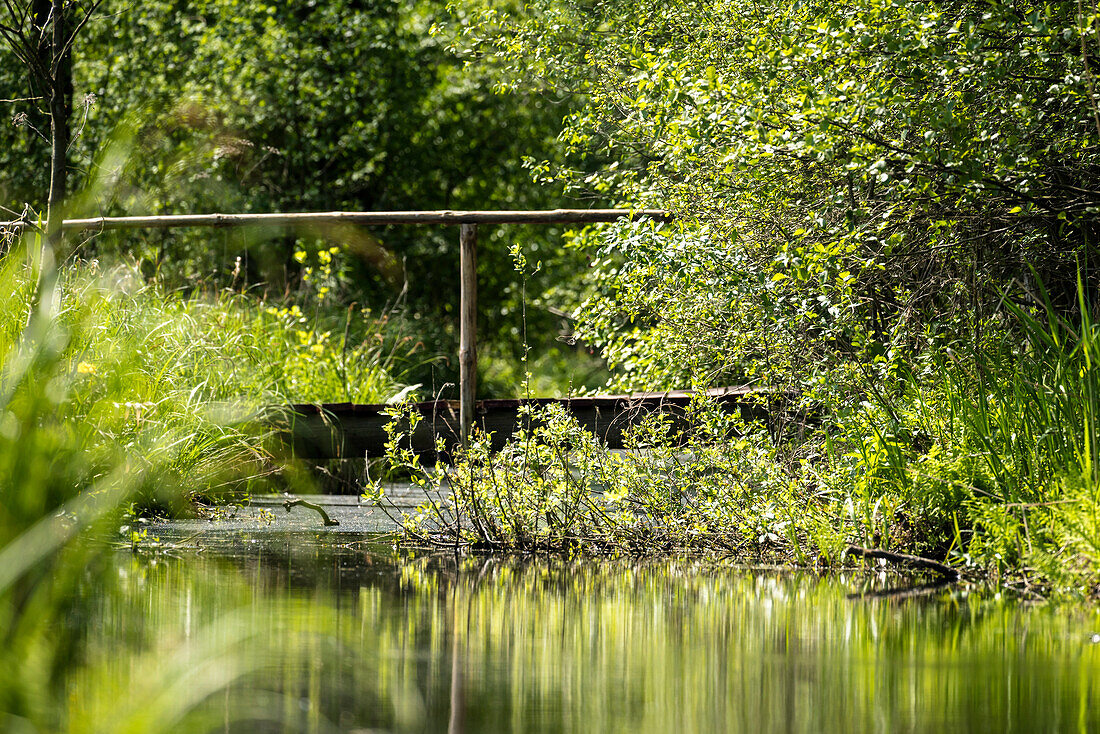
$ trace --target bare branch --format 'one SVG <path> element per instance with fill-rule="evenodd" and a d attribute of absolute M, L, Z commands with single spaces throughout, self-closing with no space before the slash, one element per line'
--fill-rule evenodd
<path fill-rule="evenodd" d="M 85 10 L 83 16 L 74 26 L 62 50 L 60 55 L 68 52 L 75 42 L 76 37 L 102 3 L 103 0 L 95 0 L 90 7 Z"/>
<path fill-rule="evenodd" d="M 4 5 L 8 11 L 8 13 L 11 17 L 13 22 L 17 25 L 22 25 L 22 18 L 19 18 L 21 14 L 17 12 L 12 3 L 11 0 L 4 0 Z"/>
<path fill-rule="evenodd" d="M 41 81 L 47 78 L 45 69 L 41 63 L 34 47 L 26 43 L 18 32 L 9 32 L 5 27 L 0 27 L 0 37 L 7 41 L 10 49 L 20 62 L 26 66 L 34 78 Z"/>
<path fill-rule="evenodd" d="M 71 149 L 73 145 L 81 136 L 85 128 L 91 108 L 95 106 L 96 98 L 95 94 L 86 94 L 82 102 L 83 112 L 83 116 L 79 128 L 69 141 L 67 151 Z"/>
<path fill-rule="evenodd" d="M 28 20 L 31 4 L 27 3 L 21 13 L 10 0 L 3 0 L 3 5 L 11 19 L 11 23 L 0 23 L 0 35 L 7 43 L 11 51 L 22 64 L 27 67 L 34 79 L 40 82 L 46 81 L 48 72 L 43 65 L 39 56 L 40 50 L 40 42 L 33 42 L 27 35 Z"/>
<path fill-rule="evenodd" d="M 4 0 L 4 4 L 7 8 L 8 12 L 17 28 L 22 28 L 26 27 L 28 18 L 30 17 L 32 7 L 32 3 L 28 2 L 20 3 L 22 10 L 16 10 L 11 0 Z"/>

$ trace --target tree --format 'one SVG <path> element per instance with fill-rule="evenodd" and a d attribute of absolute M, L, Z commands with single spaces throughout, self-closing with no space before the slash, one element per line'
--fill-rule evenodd
<path fill-rule="evenodd" d="M 28 0 L 4 0 L 0 34 L 12 54 L 20 61 L 27 76 L 27 87 L 31 94 L 22 101 L 36 101 L 45 109 L 49 122 L 50 170 L 47 212 L 47 240 L 56 247 L 60 242 L 68 175 L 67 158 L 72 137 L 70 125 L 73 92 L 72 71 L 72 50 L 76 38 L 103 0 Z M 24 117 L 19 119 L 26 125 L 32 124 Z"/>
<path fill-rule="evenodd" d="M 211 211 L 539 208 L 563 206 L 561 186 L 533 180 L 524 160 L 556 156 L 561 119 L 579 104 L 572 95 L 525 89 L 501 90 L 501 69 L 455 50 L 470 11 L 433 0 L 336 0 L 324 3 L 150 0 L 137 5 L 108 0 L 99 9 L 112 23 L 91 23 L 79 38 L 72 70 L 76 99 L 93 94 L 98 103 L 82 135 L 71 144 L 70 212 L 113 215 Z M 176 231 L 101 235 L 81 244 L 82 254 L 101 258 L 132 257 L 144 261 L 148 272 L 171 284 L 216 283 L 242 260 L 238 282 L 261 283 L 277 294 L 295 286 L 303 270 L 292 255 L 354 240 L 385 249 L 394 283 L 369 259 L 343 258 L 347 281 L 356 285 L 348 300 L 376 308 L 398 298 L 407 273 L 406 302 L 425 332 L 425 342 L 449 352 L 457 300 L 457 233 L 451 229 L 393 228 L 362 233 L 321 233 Z M 512 242 L 521 241 L 539 272 L 528 275 L 527 292 L 537 297 L 556 285 L 573 281 L 585 264 L 580 253 L 562 250 L 560 230 L 515 227 L 481 231 L 483 336 L 496 335 L 501 352 L 522 352 L 523 288 L 508 253 Z M 25 161 L 41 154 L 41 141 L 29 131 L 0 127 L 0 204 L 25 201 L 47 184 Z M 551 345 L 561 323 L 548 309 L 530 309 L 525 316 L 532 335 L 544 334 Z M 21 97 L 22 81 L 0 64 L 0 97 Z M 566 295 L 549 302 L 550 307 L 573 308 Z M 444 369 L 437 382 L 451 379 Z M 39 111 L 28 109 L 30 123 Z"/>
<path fill-rule="evenodd" d="M 750 379 L 803 383 L 833 368 L 881 376 L 937 343 L 964 337 L 977 345 L 997 322 L 1003 292 L 1027 299 L 1032 267 L 1066 309 L 1074 308 L 1078 266 L 1093 287 L 1100 281 L 1100 188 L 1100 132 L 1094 74 L 1098 27 L 1096 14 L 1078 3 L 922 2 L 867 0 L 750 4 L 714 0 L 539 3 L 537 14 L 514 19 L 505 32 L 482 41 L 513 69 L 540 74 L 535 84 L 584 89 L 591 101 L 563 135 L 576 146 L 617 161 L 597 178 L 559 171 L 572 186 L 609 188 L 625 201 L 668 206 L 681 214 L 681 229 L 616 230 L 595 244 L 602 256 L 582 328 L 622 366 L 647 380 Z"/>

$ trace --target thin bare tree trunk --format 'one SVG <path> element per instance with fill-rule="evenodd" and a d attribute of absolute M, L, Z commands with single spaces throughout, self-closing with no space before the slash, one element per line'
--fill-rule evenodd
<path fill-rule="evenodd" d="M 51 65 L 52 81 L 50 92 L 51 169 L 47 219 L 47 239 L 58 257 L 63 257 L 58 251 L 62 243 L 62 223 L 64 219 L 64 203 L 67 185 L 67 154 L 70 136 L 69 123 L 70 101 L 72 84 L 71 75 L 71 52 L 67 44 L 64 5 L 64 0 L 52 0 L 51 19 L 52 24 Z"/>

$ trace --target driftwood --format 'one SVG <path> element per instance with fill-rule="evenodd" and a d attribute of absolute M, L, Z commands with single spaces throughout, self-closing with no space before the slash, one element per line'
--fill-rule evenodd
<path fill-rule="evenodd" d="M 308 509 L 311 509 L 319 513 L 326 527 L 339 525 L 338 521 L 332 519 L 321 505 L 313 503 L 300 499 L 286 499 L 283 504 L 288 514 L 294 506 L 302 506 Z"/>
<path fill-rule="evenodd" d="M 64 220 L 63 231 L 97 231 L 135 229 L 162 229 L 196 227 L 237 227 L 252 226 L 289 227 L 320 224 L 407 225 L 517 224 L 581 224 L 645 218 L 668 221 L 673 217 L 668 211 L 660 210 L 597 209 L 557 209 L 532 211 L 455 211 L 451 210 L 429 211 L 258 213 L 227 214 L 223 213 L 89 218 Z M 34 223 L 23 220 L 0 222 L 0 230 L 21 230 L 34 227 Z"/>
<path fill-rule="evenodd" d="M 866 558 L 880 559 L 890 562 L 933 571 L 950 580 L 956 580 L 960 577 L 958 570 L 938 561 L 917 556 L 855 546 L 848 546 L 845 551 L 845 555 L 854 555 Z"/>

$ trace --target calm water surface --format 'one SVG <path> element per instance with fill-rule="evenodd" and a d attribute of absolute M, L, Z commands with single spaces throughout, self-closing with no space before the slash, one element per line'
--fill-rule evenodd
<path fill-rule="evenodd" d="M 1100 646 L 1091 642 L 1100 625 L 1093 611 L 1027 606 L 977 591 L 947 590 L 906 598 L 872 596 L 903 581 L 859 574 L 827 576 L 785 572 L 755 572 L 694 562 L 556 561 L 398 553 L 349 534 L 236 533 L 196 550 L 118 556 L 118 589 L 99 606 L 90 653 L 109 661 L 96 675 L 127 682 L 127 700 L 141 701 L 143 681 L 153 696 L 172 689 L 203 703 L 208 731 L 505 732 L 1079 732 L 1100 730 Z M 108 705 L 92 699 L 81 706 Z"/>

